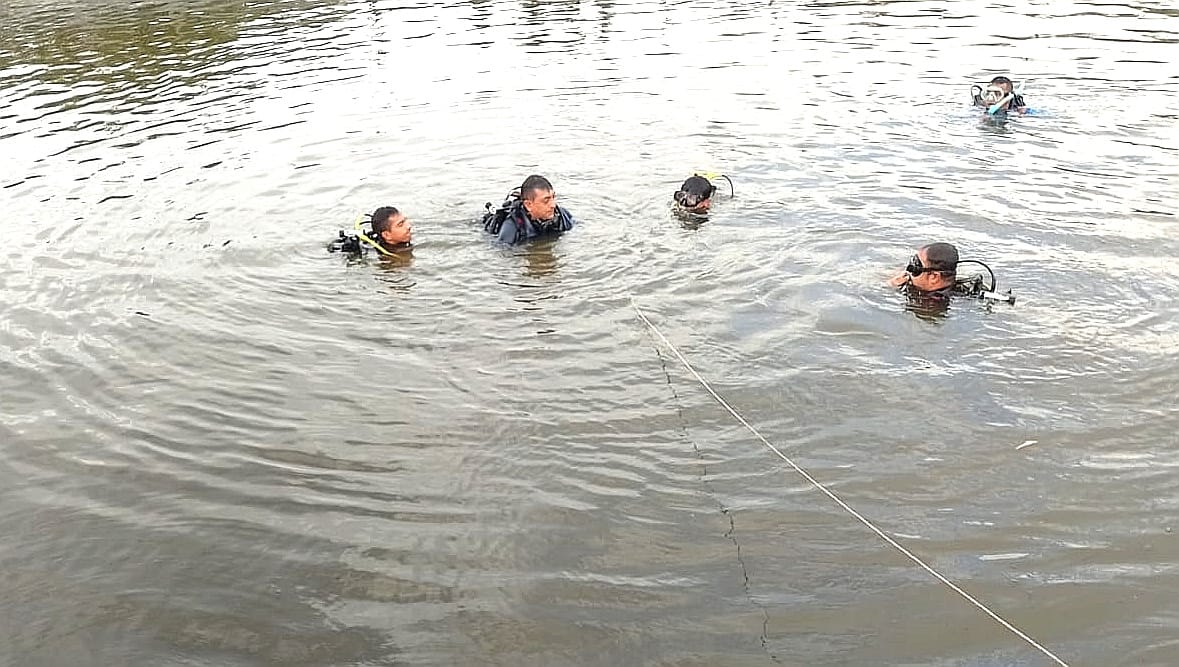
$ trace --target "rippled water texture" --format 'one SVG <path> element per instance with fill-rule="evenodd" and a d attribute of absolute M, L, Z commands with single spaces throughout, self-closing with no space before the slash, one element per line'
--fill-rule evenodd
<path fill-rule="evenodd" d="M 1048 658 L 913 565 L 807 483 L 725 412 L 637 318 L 630 298 L 766 437 L 896 539 L 1071 665 L 1179 665 L 1179 415 L 1179 286 L 1176 178 L 1179 174 L 1179 13 L 1167 2 L 558 2 L 478 0 L 445 6 L 402 2 L 7 0 L 0 7 L 0 535 L 0 665 L 1047 665 Z M 920 243 L 946 239 L 993 266 L 1016 306 L 956 302 L 946 313 L 917 312 L 881 283 Z M 472 221 L 532 171 L 547 174 L 581 225 L 555 242 L 497 248 Z M 380 204 L 398 205 L 416 224 L 412 260 L 349 262 L 323 248 L 337 231 Z M 693 169 L 728 173 L 736 186 L 703 225 L 682 225 L 669 214 L 670 194 Z M 967 104 L 969 85 L 1003 72 L 1022 82 L 1033 115 L 987 122 Z"/>

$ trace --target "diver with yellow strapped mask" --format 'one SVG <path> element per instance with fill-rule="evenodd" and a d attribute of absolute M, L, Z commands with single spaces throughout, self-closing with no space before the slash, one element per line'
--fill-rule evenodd
<path fill-rule="evenodd" d="M 996 76 L 985 87 L 980 84 L 976 84 L 971 87 L 971 95 L 974 106 L 984 107 L 990 115 L 1012 111 L 1023 115 L 1029 111 L 1022 94 L 1022 82 L 1017 85 L 1009 78 L 1005 76 Z"/>
<path fill-rule="evenodd" d="M 673 195 L 673 212 L 676 216 L 686 220 L 701 221 L 706 220 L 712 204 L 712 198 L 718 189 L 709 179 L 723 178 L 729 183 L 730 197 L 734 196 L 735 192 L 731 179 L 725 175 L 695 173 L 685 181 Z"/>
<path fill-rule="evenodd" d="M 347 234 L 341 230 L 337 239 L 329 243 L 328 250 L 332 252 L 342 252 L 359 256 L 369 249 L 375 249 L 380 255 L 390 257 L 407 253 L 412 250 L 412 226 L 408 218 L 394 207 L 386 206 L 375 209 L 368 222 L 371 230 L 364 230 L 361 226 L 365 224 L 363 216 L 353 225 L 358 234 Z"/>

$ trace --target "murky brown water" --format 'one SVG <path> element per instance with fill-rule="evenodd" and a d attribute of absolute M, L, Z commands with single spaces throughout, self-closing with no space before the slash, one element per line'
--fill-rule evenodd
<path fill-rule="evenodd" d="M 784 465 L 718 406 L 635 318 L 632 296 L 718 390 L 772 441 L 891 535 L 1072 665 L 1179 665 L 1179 418 L 1173 408 L 1179 376 L 1179 222 L 1174 194 L 1179 170 L 1179 12 L 1162 2 L 581 3 L 149 2 L 10 0 L 0 7 L 0 234 L 0 665 L 1041 665 L 1049 660 L 908 562 Z M 990 263 L 1019 299 L 1014 307 L 958 303 L 940 317 L 916 317 L 881 281 L 921 243 L 941 238 Z M 547 174 L 582 225 L 556 242 L 506 250 L 489 243 L 471 221 L 531 171 Z M 322 249 L 334 232 L 381 203 L 399 206 L 415 221 L 418 248 L 409 264 L 348 263 Z M 694 168 L 731 174 L 737 193 L 698 228 L 684 228 L 668 214 L 669 195 Z M 1034 116 L 987 124 L 967 106 L 969 84 L 1003 71 L 1023 81 Z"/>

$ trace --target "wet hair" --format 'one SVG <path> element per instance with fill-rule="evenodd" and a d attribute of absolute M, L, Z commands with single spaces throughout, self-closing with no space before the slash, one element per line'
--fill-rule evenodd
<path fill-rule="evenodd" d="M 537 192 L 551 192 L 553 188 L 552 184 L 543 176 L 533 174 L 526 178 L 520 187 L 520 198 L 523 200 L 532 200 Z"/>
<path fill-rule="evenodd" d="M 716 189 L 707 178 L 699 175 L 694 175 L 687 179 L 673 196 L 674 201 L 684 207 L 691 208 L 698 206 L 705 200 L 710 199 Z"/>
<path fill-rule="evenodd" d="M 1005 76 L 995 76 L 990 82 L 990 84 L 999 85 L 1014 85 L 1011 79 Z"/>
<path fill-rule="evenodd" d="M 956 273 L 956 268 L 959 261 L 959 254 L 957 249 L 953 244 L 939 242 L 926 245 L 921 248 L 925 253 L 926 260 L 924 263 L 928 268 L 933 270 L 945 277 L 954 277 Z"/>
<path fill-rule="evenodd" d="M 399 213 L 397 208 L 389 206 L 377 208 L 370 217 L 370 223 L 374 234 L 379 235 L 389 229 L 389 219 Z"/>

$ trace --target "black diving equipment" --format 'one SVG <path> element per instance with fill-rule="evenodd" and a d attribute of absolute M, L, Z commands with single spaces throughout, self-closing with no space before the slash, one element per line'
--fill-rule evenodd
<path fill-rule="evenodd" d="M 521 200 L 520 188 L 517 188 L 508 193 L 505 199 L 496 209 L 491 202 L 485 202 L 485 212 L 482 218 L 482 223 L 485 230 L 493 235 L 499 235 L 503 224 L 509 217 L 513 209 Z M 526 217 L 534 226 L 542 232 L 550 232 L 568 228 L 562 226 L 562 216 L 568 216 L 557 207 L 549 220 L 538 220 L 534 218 L 525 210 Z M 517 226 L 525 224 L 521 217 L 516 220 Z"/>
<path fill-rule="evenodd" d="M 380 241 L 375 232 L 363 229 L 361 225 L 368 224 L 364 220 L 365 215 L 361 215 L 354 224 L 355 234 L 348 234 L 344 230 L 340 230 L 337 238 L 328 243 L 328 252 L 340 252 L 355 255 L 363 254 L 370 246 L 383 256 L 396 257 L 396 253 L 389 251 Z"/>
<path fill-rule="evenodd" d="M 328 252 L 340 252 L 348 254 L 360 254 L 363 250 L 358 235 L 348 234 L 343 230 L 339 230 L 338 237 L 332 240 L 328 245 Z"/>
<path fill-rule="evenodd" d="M 1014 306 L 1015 298 L 1009 289 L 1004 293 L 997 292 L 997 280 L 993 271 L 986 263 L 978 260 L 960 260 L 952 266 L 941 265 L 925 266 L 918 255 L 914 254 L 905 269 L 908 274 L 914 277 L 927 273 L 944 272 L 948 273 L 956 271 L 957 267 L 962 264 L 977 264 L 983 267 L 989 275 L 990 281 L 989 285 L 985 284 L 981 276 L 957 280 L 952 293 L 983 299 L 1004 302 Z"/>
<path fill-rule="evenodd" d="M 484 230 L 494 235 L 498 235 L 513 206 L 521 199 L 519 187 L 511 191 L 499 207 L 493 209 L 493 204 L 490 202 L 485 203 L 485 213 L 482 219 Z"/>

